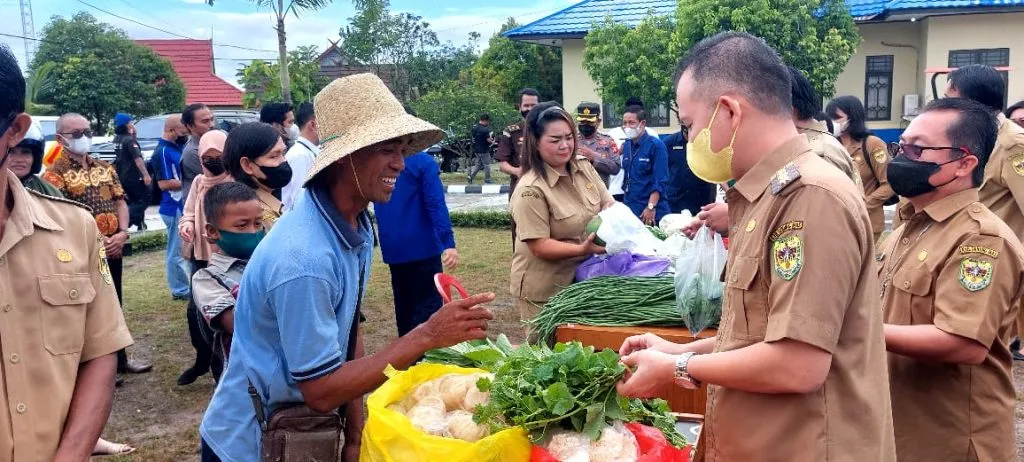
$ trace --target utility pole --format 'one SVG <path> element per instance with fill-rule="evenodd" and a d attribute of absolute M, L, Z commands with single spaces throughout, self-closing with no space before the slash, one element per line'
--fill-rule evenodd
<path fill-rule="evenodd" d="M 32 14 L 31 0 L 20 0 L 20 5 L 23 33 L 23 37 L 25 52 L 25 66 L 27 70 L 31 66 L 33 57 L 36 49 L 36 37 L 34 29 L 33 12 Z"/>

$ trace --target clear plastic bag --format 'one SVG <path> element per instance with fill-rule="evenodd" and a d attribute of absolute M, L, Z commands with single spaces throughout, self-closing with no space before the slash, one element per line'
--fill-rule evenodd
<path fill-rule="evenodd" d="M 614 254 L 629 250 L 635 254 L 652 255 L 662 255 L 666 252 L 664 242 L 653 236 L 651 232 L 637 216 L 633 214 L 632 209 L 621 203 L 617 203 L 599 213 L 602 222 L 596 234 L 606 243 L 605 247 L 608 254 Z"/>
<path fill-rule="evenodd" d="M 721 317 L 722 302 L 724 286 L 720 279 L 726 263 L 727 253 L 720 235 L 707 227 L 702 227 L 693 238 L 693 246 L 682 253 L 676 264 L 675 287 L 677 308 L 692 335 L 696 336 L 706 328 L 717 325 Z"/>

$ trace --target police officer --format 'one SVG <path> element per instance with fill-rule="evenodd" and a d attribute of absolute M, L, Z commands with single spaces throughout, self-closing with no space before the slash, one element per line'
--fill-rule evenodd
<path fill-rule="evenodd" d="M 25 82 L 10 49 L 0 45 L 0 115 L 0 180 L 0 337 L 0 355 L 4 362 L 0 379 L 0 461 L 80 461 L 89 459 L 108 417 L 112 403 L 117 361 L 116 352 L 132 344 L 105 260 L 104 241 L 90 212 L 79 204 L 28 191 L 8 168 L 9 150 L 20 142 L 32 121 L 24 111 Z"/>
<path fill-rule="evenodd" d="M 617 174 L 620 170 L 620 151 L 614 139 L 607 135 L 597 132 L 602 120 L 600 116 L 600 105 L 590 102 L 583 102 L 577 108 L 576 116 L 579 134 L 577 152 L 591 162 L 607 187 L 610 176 Z"/>
<path fill-rule="evenodd" d="M 997 70 L 988 66 L 972 65 L 957 69 L 950 74 L 945 96 L 971 99 L 984 105 L 998 117 L 999 125 L 996 143 L 988 163 L 984 170 L 984 177 L 979 194 L 980 201 L 1008 225 L 1018 238 L 1024 239 L 1024 129 L 999 113 L 1005 99 L 1005 83 Z M 1019 321 L 1018 335 L 1024 337 L 1024 314 Z M 1014 348 L 1016 360 L 1024 360 L 1024 356 L 1019 353 L 1019 348 Z"/>
<path fill-rule="evenodd" d="M 878 254 L 889 371 L 897 454 L 900 460 L 1003 461 L 1017 460 L 1014 424 L 1015 392 L 1012 379 L 1012 361 L 1007 342 L 1012 334 L 1024 282 L 1024 247 L 1007 225 L 979 201 L 978 189 L 996 137 L 997 123 L 994 114 L 979 103 L 958 97 L 932 101 L 902 134 L 897 157 L 888 165 L 888 179 L 895 192 L 909 201 L 898 210 L 905 223 L 888 238 Z"/>
<path fill-rule="evenodd" d="M 499 138 L 495 159 L 498 163 L 499 170 L 509 175 L 510 179 L 509 193 L 511 198 L 522 172 L 520 165 L 522 152 L 525 119 L 530 110 L 539 104 L 539 93 L 535 89 L 525 88 L 519 91 L 516 108 L 522 116 L 521 120 L 506 127 Z M 516 236 L 516 227 L 513 220 L 512 227 L 513 248 L 515 246 Z"/>
<path fill-rule="evenodd" d="M 728 194 L 731 233 L 720 328 L 716 337 L 679 346 L 650 334 L 628 338 L 619 351 L 632 372 L 617 390 L 628 397 L 656 396 L 670 383 L 692 390 L 709 383 L 707 410 L 694 461 L 820 462 L 895 461 L 881 309 L 871 226 L 860 190 L 839 171 L 813 152 L 804 136 L 799 135 L 791 117 L 790 76 L 778 55 L 761 40 L 746 33 L 726 32 L 697 43 L 680 65 L 677 104 L 681 125 L 689 129 L 692 142 L 687 154 L 694 173 L 715 183 L 737 179 Z"/>

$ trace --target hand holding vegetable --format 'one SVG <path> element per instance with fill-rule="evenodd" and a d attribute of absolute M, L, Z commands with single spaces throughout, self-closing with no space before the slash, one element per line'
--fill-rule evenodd
<path fill-rule="evenodd" d="M 454 345 L 467 340 L 481 339 L 486 337 L 487 322 L 495 317 L 490 310 L 477 305 L 492 302 L 496 296 L 492 293 L 472 295 L 468 298 L 454 301 L 443 306 L 431 316 L 429 320 L 417 327 L 413 332 L 423 336 L 428 345 L 428 349 L 440 348 Z"/>
<path fill-rule="evenodd" d="M 631 336 L 626 339 L 619 350 L 620 356 L 627 356 L 635 352 L 649 349 L 669 354 L 679 354 L 675 351 L 680 346 L 651 333 L 644 334 Z"/>
<path fill-rule="evenodd" d="M 624 379 L 618 383 L 617 388 L 618 393 L 626 397 L 639 398 L 650 398 L 663 395 L 666 387 L 672 385 L 675 367 L 676 356 L 649 349 L 645 349 L 621 358 L 621 362 L 629 369 Z"/>
<path fill-rule="evenodd" d="M 588 236 L 584 242 L 580 244 L 581 248 L 580 252 L 581 256 L 588 256 L 596 254 L 602 254 L 606 253 L 605 247 L 596 244 L 595 240 L 597 236 L 596 233 L 593 233 Z"/>

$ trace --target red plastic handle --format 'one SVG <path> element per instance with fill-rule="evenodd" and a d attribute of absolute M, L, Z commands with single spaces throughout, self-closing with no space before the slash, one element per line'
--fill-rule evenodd
<path fill-rule="evenodd" d="M 437 273 L 434 277 L 435 286 L 438 292 L 446 304 L 452 302 L 451 289 L 454 287 L 462 299 L 468 298 L 469 294 L 455 277 L 444 273 Z"/>

